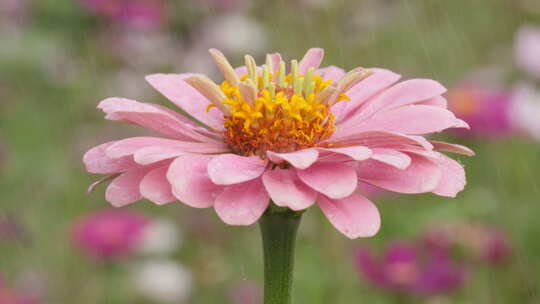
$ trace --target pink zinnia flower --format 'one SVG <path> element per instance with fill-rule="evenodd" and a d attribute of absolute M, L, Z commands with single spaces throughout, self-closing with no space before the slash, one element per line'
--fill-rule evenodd
<path fill-rule="evenodd" d="M 197 208 L 213 207 L 223 222 L 233 225 L 250 225 L 257 221 L 273 200 L 274 205 L 302 211 L 316 202 L 333 225 L 350 238 L 373 236 L 378 230 L 381 221 L 376 207 L 357 190 L 359 184 L 366 183 L 395 192 L 406 193 L 432 192 L 439 195 L 453 197 L 465 186 L 465 174 L 462 165 L 435 150 L 473 155 L 472 151 L 462 146 L 425 139 L 422 135 L 468 125 L 446 109 L 446 101 L 441 95 L 447 90 L 436 81 L 418 78 L 395 84 L 401 76 L 388 70 L 357 68 L 347 73 L 334 66 L 319 68 L 323 55 L 323 49 L 310 49 L 300 62 L 293 60 L 288 74 L 285 63 L 277 53 L 268 55 L 265 64 L 258 68 L 252 56 L 246 56 L 246 65 L 235 70 L 218 50 L 212 49 L 211 54 L 226 78 L 220 85 L 200 74 L 155 74 L 146 77 L 150 84 L 198 122 L 194 122 L 179 113 L 164 107 L 121 98 L 108 98 L 97 107 L 105 112 L 107 119 L 139 125 L 160 133 L 169 138 L 144 136 L 109 142 L 93 148 L 84 155 L 84 162 L 89 172 L 110 175 L 104 179 L 114 178 L 105 193 L 107 201 L 118 207 L 146 198 L 158 204 L 164 204 L 178 200 Z"/>
<path fill-rule="evenodd" d="M 118 22 L 128 25 L 146 29 L 158 27 L 163 21 L 165 17 L 165 4 L 160 0 L 80 0 L 84 6 L 90 10 L 93 13 L 109 19 L 114 22 Z"/>
<path fill-rule="evenodd" d="M 510 121 L 511 103 L 511 93 L 503 90 L 482 87 L 471 83 L 465 83 L 451 90 L 448 95 L 449 109 L 453 111 L 457 116 L 467 122 L 470 126 L 471 130 L 467 132 L 456 132 L 462 135 L 468 135 L 496 137 L 507 135 L 512 132 L 512 126 Z"/>
<path fill-rule="evenodd" d="M 439 251 L 429 251 L 405 241 L 397 241 L 390 244 L 386 249 L 382 257 L 375 257 L 368 249 L 364 248 L 359 249 L 356 253 L 356 263 L 360 272 L 368 282 L 375 286 L 396 292 L 402 292 L 411 295 L 434 295 L 449 292 L 461 286 L 465 277 L 465 268 L 451 259 L 448 254 L 443 254 Z"/>
<path fill-rule="evenodd" d="M 447 223 L 438 223 L 428 229 L 426 234 L 422 238 L 422 244 L 431 251 L 450 252 L 457 248 L 461 252 L 465 253 L 468 257 L 480 262 L 494 265 L 508 263 L 511 259 L 513 250 L 507 235 L 499 228 L 484 223 L 451 222 Z"/>
<path fill-rule="evenodd" d="M 515 45 L 515 59 L 517 64 L 521 69 L 535 78 L 540 79 L 540 26 L 525 25 L 520 28 L 517 34 Z"/>
<path fill-rule="evenodd" d="M 73 240 L 76 246 L 88 255 L 93 257 L 101 261 L 108 261 L 127 256 L 134 251 L 141 241 L 143 236 L 144 230 L 148 223 L 147 219 L 141 215 L 129 211 L 121 210 L 104 210 L 84 216 L 77 220 L 73 228 Z"/>

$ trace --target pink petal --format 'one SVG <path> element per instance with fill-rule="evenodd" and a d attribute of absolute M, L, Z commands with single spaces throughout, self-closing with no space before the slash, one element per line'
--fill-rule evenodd
<path fill-rule="evenodd" d="M 177 142 L 176 140 L 154 137 L 131 137 L 116 142 L 107 148 L 106 151 L 107 156 L 111 158 L 118 158 L 133 155 L 136 151 L 149 146 L 169 146 Z"/>
<path fill-rule="evenodd" d="M 175 159 L 171 164 L 167 172 L 167 179 L 172 186 L 172 192 L 175 197 L 182 202 L 190 206 L 197 208 L 206 208 L 213 205 L 217 196 L 223 191 L 223 187 L 214 184 L 210 179 L 207 172 L 208 164 L 212 157 L 204 155 L 198 155 L 186 154 Z"/>
<path fill-rule="evenodd" d="M 400 79 L 401 76 L 388 70 L 375 68 L 371 68 L 367 69 L 374 72 L 374 73 L 357 84 L 345 93 L 352 99 L 348 102 L 341 102 L 334 106 L 338 110 L 338 105 L 343 104 L 347 106 L 341 106 L 342 108 L 339 112 L 332 109 L 332 111 L 336 116 L 336 122 L 344 121 L 353 116 L 359 107 L 365 103 L 368 99 L 385 89 L 389 87 Z"/>
<path fill-rule="evenodd" d="M 411 163 L 411 158 L 407 154 L 391 149 L 377 148 L 373 150 L 373 154 L 371 158 L 378 161 L 400 169 L 406 169 Z"/>
<path fill-rule="evenodd" d="M 372 153 L 371 149 L 364 146 L 347 146 L 349 147 L 331 148 L 316 148 L 320 151 L 326 152 L 330 155 L 321 155 L 320 160 L 328 161 L 332 161 L 333 158 L 336 158 L 336 155 L 346 156 L 345 160 L 355 160 L 359 161 L 368 159 Z"/>
<path fill-rule="evenodd" d="M 143 165 L 147 165 L 159 162 L 168 159 L 176 158 L 176 157 L 187 154 L 182 148 L 171 146 L 173 147 L 159 146 L 149 147 L 143 148 L 137 151 L 134 155 L 134 159 L 136 163 Z"/>
<path fill-rule="evenodd" d="M 161 205 L 175 201 L 177 200 L 172 193 L 171 185 L 167 179 L 166 176 L 168 170 L 168 166 L 164 166 L 154 169 L 145 175 L 140 184 L 140 192 L 143 197 L 159 205 Z"/>
<path fill-rule="evenodd" d="M 131 123 L 144 127 L 177 139 L 207 141 L 214 140 L 195 131 L 197 127 L 177 113 L 167 108 L 156 105 L 143 103 L 132 100 L 120 98 L 109 98 L 102 101 L 97 107 L 102 110 L 107 114 L 106 119 Z"/>
<path fill-rule="evenodd" d="M 356 125 L 357 131 L 381 130 L 385 131 L 402 133 L 407 134 L 425 134 L 442 131 L 448 128 L 457 127 L 467 127 L 463 122 L 455 117 L 453 113 L 445 109 L 437 107 L 421 105 L 409 105 L 380 113 L 365 121 L 361 122 Z M 352 123 L 350 119 L 347 124 Z"/>
<path fill-rule="evenodd" d="M 476 154 L 472 150 L 466 147 L 461 145 L 438 141 L 431 141 L 429 142 L 433 144 L 434 148 L 434 149 L 445 152 L 449 152 L 466 155 L 469 156 L 473 156 Z"/>
<path fill-rule="evenodd" d="M 418 136 L 412 136 L 396 133 L 384 131 L 373 131 L 357 132 L 353 129 L 345 130 L 342 129 L 341 135 L 337 134 L 329 139 L 327 143 L 333 144 L 340 143 L 344 143 L 367 146 L 371 148 L 380 147 L 410 146 L 417 147 L 422 147 L 425 149 L 432 149 L 433 147 L 429 142 L 422 137 Z"/>
<path fill-rule="evenodd" d="M 327 218 L 335 228 L 349 238 L 354 239 L 360 237 L 370 237 L 376 234 L 380 227 L 380 215 L 375 205 L 371 201 L 360 195 L 355 193 L 347 197 L 339 200 L 332 200 L 322 196 L 319 197 L 318 204 Z"/>
<path fill-rule="evenodd" d="M 150 85 L 191 116 L 203 123 L 217 130 L 223 130 L 223 114 L 216 108 L 212 108 L 208 111 L 206 110 L 210 102 L 195 89 L 184 81 L 185 78 L 193 76 L 195 74 L 155 74 L 146 76 L 146 80 L 150 83 Z"/>
<path fill-rule="evenodd" d="M 275 169 L 266 171 L 262 178 L 265 187 L 274 203 L 279 206 L 283 207 L 287 207 L 293 210 L 302 210 L 308 208 L 315 202 L 317 195 L 315 191 L 307 186 L 301 181 L 299 179 L 293 169 L 283 169 L 277 168 Z"/>
<path fill-rule="evenodd" d="M 141 181 L 151 168 L 143 167 L 141 168 L 137 168 L 127 171 L 116 178 L 110 183 L 106 190 L 105 195 L 106 200 L 115 207 L 121 207 L 139 200 L 143 198 L 140 192 L 139 187 Z"/>
<path fill-rule="evenodd" d="M 256 179 L 247 182 L 226 187 L 224 191 L 217 198 L 214 207 L 217 214 L 224 222 L 230 225 L 250 225 L 256 222 L 265 211 L 269 204 L 269 197 L 260 179 Z"/>
<path fill-rule="evenodd" d="M 423 101 L 439 96 L 446 92 L 446 89 L 439 83 L 433 80 L 427 79 L 413 79 L 401 82 L 397 84 L 373 98 L 362 108 L 361 112 L 362 117 L 368 117 L 382 110 L 388 110 L 393 109 Z"/>
<path fill-rule="evenodd" d="M 308 50 L 299 64 L 299 72 L 301 75 L 306 74 L 309 68 L 311 68 L 318 69 L 323 59 L 324 55 L 324 49 L 320 48 L 312 48 Z"/>
<path fill-rule="evenodd" d="M 422 105 L 427 105 L 439 107 L 446 109 L 448 107 L 448 103 L 446 99 L 444 97 L 440 96 L 437 96 L 415 104 Z"/>
<path fill-rule="evenodd" d="M 208 174 L 213 183 L 220 185 L 230 185 L 245 182 L 256 178 L 262 175 L 266 168 L 267 162 L 256 156 L 247 157 L 234 154 L 222 154 L 212 159 L 208 165 Z"/>
<path fill-rule="evenodd" d="M 344 70 L 338 67 L 334 66 L 327 66 L 329 67 L 322 68 L 317 70 L 316 73 L 326 80 L 333 80 L 331 81 L 336 82 L 338 81 L 346 74 Z"/>
<path fill-rule="evenodd" d="M 356 189 L 357 183 L 357 176 L 354 168 L 344 163 L 332 162 L 319 162 L 304 170 L 297 170 L 298 176 L 304 183 L 319 192 L 331 198 L 340 199 L 349 196 Z"/>
<path fill-rule="evenodd" d="M 286 153 L 279 153 L 271 151 L 267 151 L 267 155 L 270 161 L 274 162 L 274 163 L 278 164 L 284 161 L 288 162 L 290 164 L 296 168 L 300 169 L 304 169 L 309 167 L 316 161 L 318 157 L 318 153 L 316 149 L 303 149 L 305 150 L 300 150 L 292 152 Z"/>
<path fill-rule="evenodd" d="M 133 157 L 129 156 L 113 159 L 107 156 L 106 153 L 107 149 L 116 142 L 112 141 L 95 147 L 86 152 L 83 157 L 83 162 L 85 165 L 87 171 L 91 173 L 104 174 L 108 174 L 121 172 L 125 171 L 130 168 L 139 166 L 133 161 Z"/>
<path fill-rule="evenodd" d="M 230 150 L 226 147 L 221 148 L 217 145 L 204 143 L 195 143 L 177 142 L 168 146 L 156 146 L 146 147 L 136 151 L 133 156 L 135 161 L 139 164 L 145 165 L 176 157 L 187 153 L 206 154 L 215 154 L 227 152 Z"/>
<path fill-rule="evenodd" d="M 359 180 L 391 191 L 403 193 L 421 193 L 433 191 L 440 182 L 442 174 L 438 165 L 422 156 L 411 154 L 411 163 L 406 169 L 402 170 L 386 164 L 373 160 L 362 161 L 357 163 L 357 172 Z"/>
<path fill-rule="evenodd" d="M 437 186 L 432 192 L 438 195 L 443 196 L 450 197 L 454 197 L 460 192 L 464 189 L 466 182 L 465 172 L 463 167 L 456 161 L 444 155 L 440 154 L 438 164 L 442 172 L 442 176 L 440 181 Z"/>

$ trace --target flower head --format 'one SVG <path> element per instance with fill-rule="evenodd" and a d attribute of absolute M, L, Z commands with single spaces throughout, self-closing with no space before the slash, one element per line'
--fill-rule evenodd
<path fill-rule="evenodd" d="M 256 222 L 272 201 L 276 205 L 298 211 L 317 203 L 327 217 L 336 228 L 350 238 L 373 236 L 379 228 L 380 220 L 376 207 L 358 191 L 358 186 L 365 183 L 399 193 L 418 193 L 431 192 L 444 196 L 455 196 L 465 186 L 465 175 L 462 166 L 436 150 L 472 155 L 472 151 L 462 146 L 436 141 L 427 141 L 422 135 L 468 125 L 446 109 L 446 101 L 441 95 L 447 90 L 434 80 L 417 79 L 396 83 L 401 76 L 388 70 L 356 68 L 347 73 L 334 66 L 319 68 L 323 58 L 323 49 L 310 49 L 301 61 L 293 60 L 287 65 L 279 53 L 268 54 L 264 65 L 258 66 L 252 56 L 245 56 L 245 66 L 234 69 L 221 52 L 211 49 L 210 53 L 225 78 L 219 84 L 200 74 L 153 74 L 146 78 L 151 85 L 189 115 L 193 120 L 165 107 L 121 98 L 108 98 L 97 106 L 105 112 L 107 119 L 139 125 L 158 132 L 166 137 L 135 137 L 106 143 L 89 150 L 83 159 L 89 173 L 110 174 L 93 185 L 114 178 L 106 191 L 106 199 L 115 206 L 122 206 L 146 198 L 161 205 L 177 200 L 197 208 L 213 207 L 224 222 L 234 225 L 249 225 Z"/>
<path fill-rule="evenodd" d="M 109 261 L 123 257 L 133 252 L 137 245 L 141 242 L 144 230 L 148 222 L 146 218 L 133 212 L 117 210 L 106 210 L 87 215 L 79 219 L 75 224 L 73 228 L 73 241 L 83 252 L 99 260 Z"/>
<path fill-rule="evenodd" d="M 471 132 L 459 132 L 459 134 L 468 135 L 498 137 L 508 135 L 512 130 L 512 125 L 510 120 L 511 104 L 511 93 L 503 90 L 486 88 L 471 83 L 467 83 L 459 86 L 451 90 L 448 95 L 449 107 L 456 115 L 466 121 L 471 127 Z"/>
<path fill-rule="evenodd" d="M 111 21 L 124 24 L 135 27 L 145 29 L 150 28 L 154 28 L 160 25 L 165 17 L 165 4 L 160 0 L 80 0 L 84 6 L 90 10 L 94 14 L 107 18 Z"/>
<path fill-rule="evenodd" d="M 402 241 L 391 243 L 385 250 L 383 257 L 380 258 L 374 257 L 368 249 L 364 248 L 359 249 L 356 254 L 356 263 L 361 274 L 363 274 L 367 281 L 376 286 L 396 292 L 400 292 L 412 295 L 434 295 L 449 292 L 457 288 L 462 284 L 465 277 L 465 270 L 463 266 L 450 259 L 449 255 L 443 254 L 439 251 L 431 251 L 408 242 Z"/>

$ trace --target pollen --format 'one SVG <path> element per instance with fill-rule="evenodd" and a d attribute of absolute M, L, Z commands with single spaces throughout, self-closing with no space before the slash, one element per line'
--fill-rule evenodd
<path fill-rule="evenodd" d="M 254 73 L 250 74 L 248 65 L 248 73 L 239 79 L 245 83 L 238 86 L 234 86 L 226 80 L 221 83 L 220 88 L 226 97 L 222 103 L 229 108 L 230 115 L 225 117 L 224 125 L 226 141 L 235 152 L 244 155 L 257 155 L 264 157 L 267 150 L 278 152 L 289 152 L 308 147 L 315 146 L 321 141 L 329 137 L 335 129 L 334 122 L 334 116 L 329 109 L 329 105 L 316 96 L 326 89 L 333 81 L 327 81 L 315 74 L 313 68 L 309 69 L 305 75 L 299 75 L 297 64 L 294 60 L 291 65 L 291 72 L 285 75 L 283 63 L 276 73 L 271 73 L 269 65 L 263 65 L 261 74 Z M 339 98 L 348 99 L 344 95 Z"/>

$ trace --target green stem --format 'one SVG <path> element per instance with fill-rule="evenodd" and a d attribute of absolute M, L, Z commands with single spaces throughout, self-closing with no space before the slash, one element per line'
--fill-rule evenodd
<path fill-rule="evenodd" d="M 285 208 L 279 208 L 271 206 L 261 218 L 259 223 L 262 235 L 262 239 L 264 256 L 264 304 L 290 304 L 293 279 L 294 258 L 296 235 L 302 213 L 300 212 L 295 212 Z"/>

